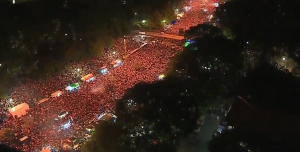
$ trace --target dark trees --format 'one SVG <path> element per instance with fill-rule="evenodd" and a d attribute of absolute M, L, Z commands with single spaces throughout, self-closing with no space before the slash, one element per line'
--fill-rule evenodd
<path fill-rule="evenodd" d="M 298 66 L 299 59 L 298 57 L 300 44 L 296 40 L 299 36 L 300 32 L 299 28 L 299 23 L 300 13 L 296 6 L 300 4 L 298 1 L 270 0 L 263 1 L 255 0 L 247 0 L 243 1 L 233 0 L 225 3 L 220 6 L 215 13 L 215 20 L 217 24 L 228 36 L 233 38 L 241 48 L 245 48 L 245 51 L 249 54 L 255 54 L 259 53 L 261 58 L 263 56 L 269 60 L 269 63 L 273 64 L 279 68 L 282 69 L 286 68 L 291 72 L 293 68 Z M 282 58 L 286 59 L 283 64 L 282 62 Z"/>
<path fill-rule="evenodd" d="M 258 132 L 250 130 L 238 128 L 232 130 L 226 131 L 219 136 L 218 137 L 214 137 L 209 144 L 209 148 L 210 152 L 222 152 L 220 151 L 227 152 L 252 152 L 256 151 L 269 152 L 275 152 L 292 151 L 296 150 L 288 144 L 286 142 L 278 140 L 267 134 L 263 132 Z"/>
<path fill-rule="evenodd" d="M 299 114 L 298 110 L 299 108 L 298 104 L 296 104 L 299 99 L 299 88 L 300 84 L 298 79 L 293 76 L 289 73 L 284 72 L 286 71 L 279 70 L 268 64 L 266 64 L 255 68 L 254 70 L 248 73 L 247 77 L 246 77 L 240 81 L 237 89 L 238 91 L 237 93 L 245 98 L 248 102 L 253 104 L 255 107 L 259 107 L 265 109 L 274 109 L 286 111 L 286 112 L 295 114 Z"/>

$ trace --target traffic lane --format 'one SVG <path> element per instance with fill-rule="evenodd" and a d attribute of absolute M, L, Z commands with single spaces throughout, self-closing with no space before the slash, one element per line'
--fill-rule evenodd
<path fill-rule="evenodd" d="M 197 138 L 200 140 L 196 144 L 194 148 L 194 152 L 207 152 L 208 150 L 208 142 L 212 139 L 212 135 L 217 128 L 219 124 L 219 121 L 217 120 L 217 116 L 215 116 L 207 115 L 204 122 L 201 127 L 201 129 L 197 136 Z"/>

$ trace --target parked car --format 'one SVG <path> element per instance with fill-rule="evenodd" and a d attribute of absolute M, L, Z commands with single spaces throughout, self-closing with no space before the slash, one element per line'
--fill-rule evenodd
<path fill-rule="evenodd" d="M 215 132 L 213 133 L 213 137 L 218 136 L 226 129 L 224 126 L 219 125 Z"/>

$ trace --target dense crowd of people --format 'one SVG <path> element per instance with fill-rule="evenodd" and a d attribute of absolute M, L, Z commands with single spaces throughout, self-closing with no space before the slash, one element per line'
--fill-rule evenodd
<path fill-rule="evenodd" d="M 18 142 L 8 142 L 13 146 L 27 152 L 38 150 L 48 146 L 60 148 L 67 138 L 75 137 L 79 139 L 84 139 L 88 135 L 86 128 L 96 121 L 98 116 L 103 113 L 114 113 L 114 102 L 118 99 L 122 98 L 127 89 L 132 87 L 139 82 L 149 82 L 157 81 L 159 76 L 165 72 L 165 70 L 171 59 L 177 52 L 182 50 L 183 42 L 176 40 L 168 40 L 160 38 L 155 38 L 135 36 L 118 39 L 113 46 L 104 48 L 101 59 L 96 58 L 72 64 L 70 67 L 66 67 L 65 72 L 54 77 L 46 80 L 35 82 L 28 82 L 13 88 L 11 95 L 6 99 L 1 100 L 2 105 L 1 109 L 4 109 L 10 98 L 12 100 L 9 106 L 16 105 L 25 102 L 29 104 L 30 108 L 25 115 L 19 118 L 8 117 L 6 121 L 2 123 L 1 128 L 11 128 L 14 134 L 14 138 L 16 141 L 25 136 L 30 137 L 31 141 L 27 144 L 15 144 Z M 168 33 L 177 34 L 179 28 L 187 29 L 192 26 L 205 22 L 207 14 L 199 13 L 204 10 L 199 0 L 192 0 L 190 5 L 192 8 L 184 14 L 178 23 L 170 27 L 167 31 Z M 80 82 L 81 77 L 91 73 L 95 76 L 95 80 L 91 82 L 81 82 L 78 90 L 70 92 L 65 90 L 65 87 L 72 83 Z M 53 98 L 48 95 L 58 90 L 64 91 L 59 97 Z M 61 125 L 66 122 L 71 122 L 70 128 L 62 130 Z M 111 62 L 118 59 L 122 61 L 115 67 L 111 65 Z M 66 117 L 58 119 L 58 115 L 63 112 L 69 112 Z M 108 69 L 108 73 L 99 73 L 99 70 L 104 67 Z M 42 98 L 50 98 L 42 104 L 37 104 Z M 3 110 L 2 115 L 7 111 Z"/>
<path fill-rule="evenodd" d="M 192 0 L 187 3 L 185 9 L 184 7 L 185 12 L 183 17 L 179 17 L 181 18 L 173 25 L 166 29 L 167 30 L 163 33 L 178 35 L 180 29 L 187 30 L 191 27 L 202 23 L 209 22 L 210 22 L 210 20 L 216 7 L 214 1 L 208 0 Z"/>

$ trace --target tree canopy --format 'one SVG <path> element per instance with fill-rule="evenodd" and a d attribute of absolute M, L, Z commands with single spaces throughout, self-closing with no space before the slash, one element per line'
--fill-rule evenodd
<path fill-rule="evenodd" d="M 300 18 L 299 11 L 295 6 L 299 6 L 299 1 L 291 0 L 292 1 L 276 0 L 268 0 L 264 1 L 254 0 L 248 0 L 242 1 L 236 0 L 232 0 L 222 4 L 217 9 L 214 16 L 214 20 L 227 36 L 233 38 L 241 48 L 244 48 L 248 55 L 251 54 L 248 58 L 254 58 L 254 55 L 260 54 L 259 57 L 264 56 L 270 60 L 269 62 L 281 68 L 285 68 L 292 72 L 292 68 L 298 67 L 299 61 L 299 50 L 300 44 L 293 39 L 298 39 L 300 32 L 297 20 Z M 281 61 L 283 57 L 285 61 Z"/>
<path fill-rule="evenodd" d="M 293 0 L 289 1 L 279 0 L 267 0 L 263 1 L 257 0 L 246 0 L 242 1 L 238 0 L 232 0 L 220 5 L 215 14 L 215 19 L 222 28 L 231 30 L 235 37 L 241 41 L 246 42 L 246 41 L 258 43 L 262 45 L 273 47 L 275 46 L 279 47 L 284 46 L 299 46 L 298 42 L 294 41 L 295 38 L 299 37 L 300 30 L 299 29 L 299 22 L 296 22 L 299 20 L 300 16 L 299 10 L 295 6 L 299 6 L 299 1 Z"/>
<path fill-rule="evenodd" d="M 9 140 L 13 138 L 14 136 L 14 135 L 11 129 L 9 128 L 4 128 L 0 130 L 0 141 L 5 141 L 6 139 L 10 139 Z"/>
<path fill-rule="evenodd" d="M 171 66 L 172 68 L 169 72 L 170 75 L 174 75 L 188 77 L 202 81 L 203 75 L 210 75 L 212 79 L 217 80 L 217 83 L 210 85 L 216 87 L 214 88 L 231 87 L 235 84 L 238 78 L 240 78 L 245 69 L 244 64 L 244 59 L 243 50 L 239 48 L 234 41 L 225 37 L 220 29 L 216 27 L 209 25 L 204 24 L 200 24 L 187 30 L 185 34 L 185 38 L 187 39 L 185 47 L 182 52 L 175 56 Z"/>
<path fill-rule="evenodd" d="M 209 144 L 209 148 L 210 152 L 221 152 L 219 151 L 228 152 L 250 152 L 254 151 L 271 152 L 275 152 L 292 151 L 296 150 L 295 147 L 291 147 L 287 142 L 279 140 L 263 132 L 257 132 L 250 130 L 240 128 L 236 128 L 232 130 L 228 130 L 224 132 L 219 136 L 212 139 Z"/>
<path fill-rule="evenodd" d="M 202 94 L 200 89 L 195 89 L 196 86 L 190 86 L 195 83 L 189 80 L 183 81 L 179 79 L 168 79 L 150 84 L 139 84 L 128 90 L 125 96 L 121 100 L 117 102 L 116 113 L 118 117 L 117 122 L 122 123 L 128 132 L 121 137 L 130 141 L 129 147 L 139 150 L 150 150 L 159 149 L 167 145 L 171 147 L 177 145 L 179 141 L 178 140 L 181 135 L 192 132 L 196 127 L 196 121 L 201 114 L 201 109 L 205 101 L 200 101 L 199 96 Z"/>
<path fill-rule="evenodd" d="M 90 140 L 87 141 L 84 145 L 82 149 L 83 152 L 100 152 L 98 151 L 105 152 L 120 152 L 122 151 L 127 152 L 126 147 L 120 145 L 119 142 L 120 142 L 119 135 L 122 134 L 122 129 L 119 125 L 111 123 L 105 121 L 101 121 L 98 125 L 95 126 L 95 131 Z"/>
<path fill-rule="evenodd" d="M 194 132 L 198 126 L 197 121 L 210 106 L 214 102 L 218 103 L 220 90 L 215 90 L 212 93 L 213 88 L 210 83 L 212 81 L 210 76 L 202 76 L 203 81 L 188 79 L 184 79 L 176 77 L 169 77 L 164 80 L 158 81 L 150 84 L 142 83 L 136 85 L 127 91 L 123 98 L 116 102 L 116 111 L 117 119 L 116 124 L 111 124 L 113 125 L 120 126 L 118 136 L 112 143 L 118 142 L 121 147 L 126 147 L 130 150 L 149 151 L 176 151 L 176 148 L 180 141 L 181 137 Z M 107 142 L 98 140 L 98 145 L 106 145 Z M 109 134 L 102 134 L 103 138 Z M 103 128 L 99 132 L 104 132 Z M 110 132 L 110 130 L 105 130 L 105 132 Z"/>
<path fill-rule="evenodd" d="M 246 77 L 240 81 L 237 89 L 238 91 L 237 93 L 245 98 L 248 102 L 252 103 L 256 107 L 267 109 L 273 109 L 282 110 L 290 113 L 297 114 L 299 107 L 296 103 L 299 101 L 299 88 L 300 84 L 298 79 L 291 74 L 284 71 L 280 70 L 269 64 L 265 64 L 257 67 L 252 71 L 248 73 Z"/>

